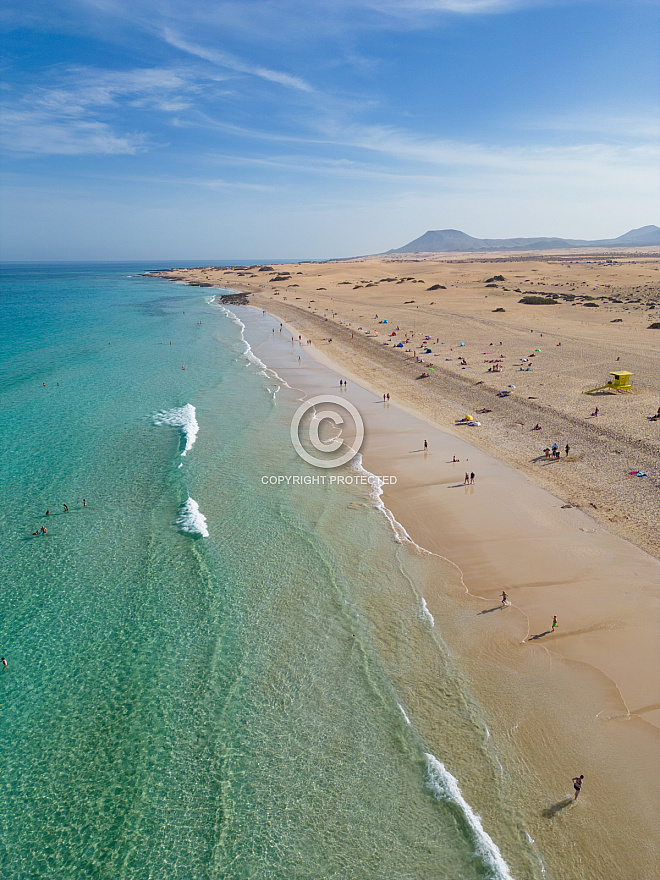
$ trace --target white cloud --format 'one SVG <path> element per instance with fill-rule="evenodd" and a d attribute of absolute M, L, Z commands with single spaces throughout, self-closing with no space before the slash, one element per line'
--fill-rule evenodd
<path fill-rule="evenodd" d="M 271 82 L 275 82 L 288 88 L 306 92 L 314 91 L 313 87 L 298 77 L 282 72 L 269 69 L 259 65 L 253 65 L 247 64 L 229 53 L 220 50 L 207 48 L 187 41 L 173 32 L 168 27 L 163 30 L 163 37 L 168 44 L 180 50 L 212 63 L 217 66 L 239 73 L 255 76 Z"/>
<path fill-rule="evenodd" d="M 55 121 L 43 112 L 7 112 L 3 114 L 2 139 L 4 146 L 11 151 L 20 153 L 62 155 L 101 154 L 134 154 L 145 147 L 145 135 L 140 133 L 122 134 L 115 134 L 107 124 L 97 121 L 88 122 L 78 119 L 70 119 L 65 122 Z"/>
<path fill-rule="evenodd" d="M 191 106 L 190 96 L 199 88 L 187 72 L 160 68 L 148 68 L 123 71 L 102 70 L 79 66 L 59 69 L 50 73 L 50 78 L 55 84 L 49 87 L 37 86 L 18 96 L 8 89 L 3 112 L 3 125 L 0 133 L 4 146 L 13 152 L 48 154 L 132 154 L 146 148 L 149 139 L 145 133 L 115 131 L 111 120 L 102 117 L 112 116 L 124 105 L 136 108 L 148 108 L 167 113 L 179 112 Z"/>
<path fill-rule="evenodd" d="M 609 108 L 602 110 L 585 109 L 579 112 L 568 113 L 560 116 L 553 115 L 530 121 L 526 124 L 527 129 L 539 131 L 583 133 L 595 134 L 611 139 L 628 141 L 633 140 L 652 141 L 657 143 L 660 139 L 660 108 L 655 107 L 646 113 L 621 112 L 616 114 Z"/>
<path fill-rule="evenodd" d="M 469 15 L 489 13 L 503 13 L 519 7 L 532 5 L 539 6 L 539 0 L 362 0 L 363 5 L 378 12 L 401 14 L 423 12 L 445 12 Z"/>

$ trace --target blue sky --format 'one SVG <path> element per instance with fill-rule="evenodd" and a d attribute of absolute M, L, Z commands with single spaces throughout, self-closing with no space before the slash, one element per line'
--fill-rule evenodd
<path fill-rule="evenodd" d="M 584 238 L 614 237 L 634 227 L 659 222 L 660 188 L 660 5 L 651 0 L 186 0 L 4 0 L 2 15 L 2 159 L 1 258 L 7 260 L 97 259 L 196 260 L 345 257 L 396 248 L 430 229 L 457 228 L 477 237 L 556 235 Z"/>

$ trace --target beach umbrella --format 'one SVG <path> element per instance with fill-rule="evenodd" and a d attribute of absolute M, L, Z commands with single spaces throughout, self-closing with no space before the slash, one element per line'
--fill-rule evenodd
<path fill-rule="evenodd" d="M 513 389 L 517 388 L 516 387 L 515 385 L 509 385 L 506 387 Z"/>
<path fill-rule="evenodd" d="M 468 414 L 465 414 L 463 418 L 467 421 L 471 421 L 473 420 L 473 416 Z"/>
<path fill-rule="evenodd" d="M 541 352 L 541 350 L 539 349 L 535 349 L 535 352 Z"/>
<path fill-rule="evenodd" d="M 465 343 L 464 342 L 460 342 L 459 345 L 460 346 L 465 346 Z"/>

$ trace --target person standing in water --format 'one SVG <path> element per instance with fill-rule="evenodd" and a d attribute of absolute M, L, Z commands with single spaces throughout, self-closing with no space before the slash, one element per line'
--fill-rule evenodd
<path fill-rule="evenodd" d="M 576 801 L 580 793 L 581 789 L 583 783 L 584 775 L 580 775 L 579 777 L 574 777 L 572 780 L 574 787 L 575 791 L 575 795 L 574 800 Z"/>

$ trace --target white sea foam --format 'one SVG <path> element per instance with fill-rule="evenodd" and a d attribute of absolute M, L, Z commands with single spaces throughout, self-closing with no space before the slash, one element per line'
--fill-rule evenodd
<path fill-rule="evenodd" d="M 381 479 L 364 468 L 361 453 L 357 453 L 351 462 L 350 468 L 361 475 L 369 477 L 370 494 L 375 506 L 384 514 L 390 523 L 394 533 L 396 541 L 400 543 L 408 543 L 415 547 L 418 551 L 432 555 L 429 551 L 417 544 L 410 536 L 402 524 L 397 521 L 390 510 L 385 506 L 382 500 L 383 488 L 384 483 Z"/>
<path fill-rule="evenodd" d="M 209 536 L 206 518 L 200 511 L 197 502 L 189 496 L 187 501 L 183 504 L 176 519 L 176 523 L 182 532 L 195 535 L 196 534 L 200 535 L 205 538 Z"/>
<path fill-rule="evenodd" d="M 246 326 L 237 315 L 223 305 L 217 303 L 220 310 L 234 323 L 240 327 L 240 338 L 245 347 L 245 351 L 241 355 L 249 362 L 260 368 L 260 374 L 270 379 L 275 379 L 281 386 L 289 388 L 289 384 L 273 370 L 266 365 L 262 360 L 255 355 L 250 345 L 247 341 L 244 334 Z"/>
<path fill-rule="evenodd" d="M 476 851 L 491 872 L 493 880 L 513 880 L 511 873 L 498 848 L 492 839 L 484 829 L 480 818 L 473 810 L 463 796 L 457 780 L 433 754 L 426 753 L 428 777 L 428 785 L 438 798 L 455 803 L 461 810 L 473 834 Z"/>
<path fill-rule="evenodd" d="M 422 615 L 430 622 L 433 627 L 434 625 L 434 620 L 433 616 L 429 610 L 426 603 L 426 602 L 423 596 L 421 599 L 421 607 Z"/>
<path fill-rule="evenodd" d="M 195 416 L 195 407 L 190 404 L 180 407 L 176 407 L 172 409 L 158 413 L 154 417 L 154 425 L 167 425 L 181 428 L 183 436 L 185 440 L 185 447 L 181 454 L 184 457 L 194 444 L 199 430 L 199 426 Z"/>
<path fill-rule="evenodd" d="M 404 718 L 407 725 L 411 725 L 411 724 L 410 720 L 401 704 L 397 703 L 398 707 L 400 710 Z"/>

